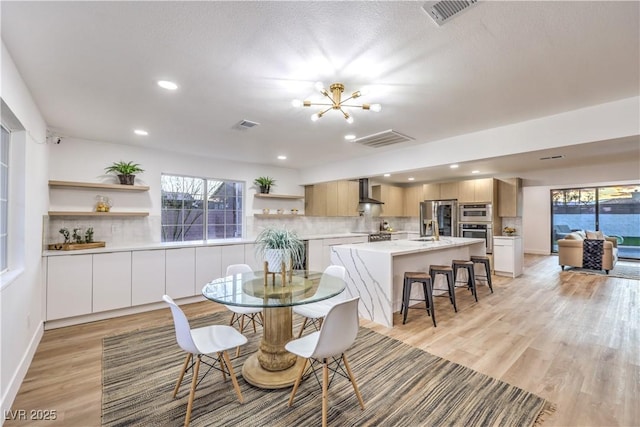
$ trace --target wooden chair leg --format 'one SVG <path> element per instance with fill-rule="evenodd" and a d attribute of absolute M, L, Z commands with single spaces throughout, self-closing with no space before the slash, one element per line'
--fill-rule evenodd
<path fill-rule="evenodd" d="M 240 317 L 240 327 L 239 332 L 242 333 L 243 333 L 244 327 L 244 323 L 246 316 L 247 315 L 239 315 Z"/>
<path fill-rule="evenodd" d="M 223 353 L 219 352 L 217 354 L 220 366 L 221 374 L 222 374 L 223 382 L 226 382 L 226 377 L 225 364 L 222 359 L 223 359 Z"/>
<path fill-rule="evenodd" d="M 343 361 L 347 372 L 349 376 L 355 392 L 360 404 L 362 410 L 364 410 L 365 406 L 362 398 L 356 383 L 355 378 L 350 368 L 350 366 L 347 361 L 346 355 L 343 352 L 342 357 Z"/>
<path fill-rule="evenodd" d="M 229 326 L 233 326 L 234 321 L 236 316 L 236 313 L 234 312 L 232 312 L 232 315 L 230 321 Z"/>
<path fill-rule="evenodd" d="M 192 353 L 188 353 L 187 355 L 177 382 L 173 393 L 173 398 L 177 397 L 176 396 L 183 379 L 185 373 L 187 369 L 189 363 L 192 357 Z"/>
<path fill-rule="evenodd" d="M 193 373 L 192 383 L 189 397 L 188 401 L 187 410 L 185 418 L 185 427 L 188 427 L 190 420 L 193 404 L 198 377 L 199 369 L 201 358 L 198 354 Z"/>
<path fill-rule="evenodd" d="M 255 318 L 256 314 L 255 313 L 251 315 L 251 319 L 253 326 L 254 333 L 256 333 L 257 329 L 256 331 L 256 322 Z"/>
<path fill-rule="evenodd" d="M 328 363 L 326 357 L 323 361 L 323 371 L 322 394 L 322 427 L 327 427 L 328 400 L 328 384 L 329 380 L 328 367 Z"/>
<path fill-rule="evenodd" d="M 236 353 L 235 357 L 238 358 L 240 355 L 240 347 L 239 345 L 236 349 Z"/>
<path fill-rule="evenodd" d="M 243 398 L 237 379 L 229 358 L 227 351 L 223 351 L 224 362 L 227 366 L 232 382 L 240 403 L 243 403 Z"/>
<path fill-rule="evenodd" d="M 289 407 L 291 407 L 296 393 L 303 376 L 306 366 L 308 362 L 308 359 L 304 359 L 304 362 L 302 367 L 299 372 L 299 374 L 294 384 L 292 391 L 288 404 Z"/>
<path fill-rule="evenodd" d="M 306 316 L 303 321 L 303 323 L 298 334 L 297 338 L 299 338 L 301 337 L 307 323 L 308 319 Z"/>

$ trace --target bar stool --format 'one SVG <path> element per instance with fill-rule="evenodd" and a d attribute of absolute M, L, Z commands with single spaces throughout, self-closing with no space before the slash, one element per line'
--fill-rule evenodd
<path fill-rule="evenodd" d="M 413 283 L 421 283 L 423 287 L 424 297 L 427 312 L 432 318 L 434 327 L 436 327 L 436 322 L 433 301 L 433 287 L 430 275 L 425 272 L 404 272 L 404 283 L 403 288 L 402 303 L 400 312 L 403 314 L 403 323 L 405 325 L 408 311 L 409 307 L 410 309 L 409 303 L 412 299 L 410 298 Z"/>
<path fill-rule="evenodd" d="M 488 256 L 471 256 L 470 259 L 475 264 L 483 264 L 485 271 L 485 275 L 475 274 L 476 278 L 486 282 L 490 289 L 491 293 L 493 293 L 491 278 L 491 273 L 490 260 Z"/>
<path fill-rule="evenodd" d="M 435 291 L 436 275 L 441 274 L 445 276 L 447 282 L 448 290 L 448 295 L 451 302 L 454 307 L 454 311 L 457 312 L 457 308 L 455 300 L 455 288 L 454 283 L 453 270 L 450 266 L 442 265 L 430 265 L 429 272 L 434 289 Z M 435 295 L 434 293 L 433 297 L 443 297 L 446 295 Z"/>
<path fill-rule="evenodd" d="M 464 287 L 466 287 L 471 290 L 476 302 L 478 301 L 476 287 L 475 279 L 474 264 L 472 261 L 462 260 L 452 260 L 452 266 L 454 278 L 454 286 L 459 287 L 458 283 L 465 283 Z M 459 269 L 465 269 L 467 273 L 467 282 L 459 282 L 457 278 Z"/>

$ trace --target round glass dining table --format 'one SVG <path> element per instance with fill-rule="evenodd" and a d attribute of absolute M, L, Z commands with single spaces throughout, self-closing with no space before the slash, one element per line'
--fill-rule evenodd
<path fill-rule="evenodd" d="M 268 389 L 284 388 L 293 385 L 296 379 L 302 360 L 298 361 L 296 356 L 286 351 L 284 347 L 293 337 L 293 323 L 292 306 L 321 301 L 337 295 L 344 291 L 346 284 L 341 278 L 319 272 L 303 270 L 294 270 L 283 275 L 256 271 L 218 278 L 206 284 L 201 292 L 208 299 L 222 304 L 249 307 L 263 307 L 263 332 L 258 351 L 247 358 L 241 371 L 246 381 L 255 386 Z"/>

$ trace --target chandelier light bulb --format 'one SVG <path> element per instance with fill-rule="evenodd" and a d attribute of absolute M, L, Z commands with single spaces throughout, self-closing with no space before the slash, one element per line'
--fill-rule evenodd
<path fill-rule="evenodd" d="M 370 106 L 370 110 L 376 112 L 380 112 L 382 108 L 381 105 L 382 104 L 371 104 Z"/>
<path fill-rule="evenodd" d="M 315 122 L 316 121 L 320 118 L 320 115 L 317 113 L 316 113 L 311 116 L 311 120 Z"/>
<path fill-rule="evenodd" d="M 292 106 L 295 107 L 302 107 L 304 102 L 298 99 L 294 99 L 293 101 L 292 99 Z"/>
<path fill-rule="evenodd" d="M 353 117 L 351 116 L 350 116 L 346 118 L 347 123 L 352 124 L 354 121 Z"/>
<path fill-rule="evenodd" d="M 315 88 L 320 92 L 324 92 L 327 90 L 325 90 L 323 82 L 319 81 L 315 83 Z"/>

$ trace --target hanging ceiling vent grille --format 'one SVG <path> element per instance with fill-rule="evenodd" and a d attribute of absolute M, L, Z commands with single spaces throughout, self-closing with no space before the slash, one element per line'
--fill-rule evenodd
<path fill-rule="evenodd" d="M 368 147 L 377 148 L 409 141 L 414 140 L 414 138 L 408 136 L 390 129 L 385 131 L 363 137 L 355 139 L 354 142 Z"/>
<path fill-rule="evenodd" d="M 440 26 L 456 15 L 467 9 L 478 2 L 478 0 L 459 1 L 447 0 L 441 1 L 429 1 L 424 4 L 422 8 L 434 21 L 438 25 Z"/>
<path fill-rule="evenodd" d="M 250 121 L 248 120 L 241 120 L 240 122 L 236 123 L 233 127 L 234 129 L 239 130 L 247 130 L 259 125 L 259 123 Z"/>

